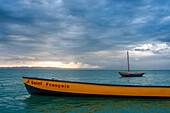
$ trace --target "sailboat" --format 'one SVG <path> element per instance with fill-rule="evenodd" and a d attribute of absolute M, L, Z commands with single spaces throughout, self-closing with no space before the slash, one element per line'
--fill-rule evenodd
<path fill-rule="evenodd" d="M 129 70 L 130 66 L 129 65 L 129 54 L 127 50 L 127 60 L 128 68 L 128 72 L 117 72 L 123 77 L 141 77 L 146 73 L 133 73 L 129 72 L 130 68 Z"/>

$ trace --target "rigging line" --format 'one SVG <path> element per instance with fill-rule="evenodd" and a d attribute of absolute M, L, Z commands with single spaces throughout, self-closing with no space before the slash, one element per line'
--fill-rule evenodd
<path fill-rule="evenodd" d="M 129 65 L 129 52 L 127 50 L 127 59 L 128 69 L 128 73 L 130 68 Z"/>

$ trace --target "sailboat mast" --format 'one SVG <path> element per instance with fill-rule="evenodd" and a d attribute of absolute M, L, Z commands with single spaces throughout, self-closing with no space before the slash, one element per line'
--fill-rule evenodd
<path fill-rule="evenodd" d="M 128 73 L 129 71 L 129 54 L 127 50 L 127 57 L 128 69 Z"/>

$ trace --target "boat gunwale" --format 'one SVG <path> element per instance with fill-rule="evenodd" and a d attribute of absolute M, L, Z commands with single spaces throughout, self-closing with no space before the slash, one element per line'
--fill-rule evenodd
<path fill-rule="evenodd" d="M 120 74 L 145 74 L 146 72 L 137 73 L 125 72 L 117 72 Z"/>
<path fill-rule="evenodd" d="M 74 83 L 84 84 L 97 85 L 110 86 L 114 86 L 127 87 L 157 87 L 166 88 L 170 88 L 170 86 L 158 86 L 150 85 L 152 86 L 146 85 L 124 85 L 112 84 L 108 84 L 94 83 L 80 82 L 68 81 L 53 79 L 47 79 L 43 78 L 29 77 L 23 77 L 21 78 L 32 79 L 40 80 L 49 81 L 55 81 L 53 82 L 57 81 L 55 82 L 61 82 Z"/>

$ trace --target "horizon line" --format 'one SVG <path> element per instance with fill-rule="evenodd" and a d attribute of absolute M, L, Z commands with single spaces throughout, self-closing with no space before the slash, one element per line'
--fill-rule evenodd
<path fill-rule="evenodd" d="M 27 66 L 29 67 L 25 66 L 20 66 L 22 67 L 0 67 L 0 69 L 46 69 L 61 70 L 105 70 L 120 71 L 126 71 L 128 70 L 123 70 L 111 69 L 97 68 L 67 68 L 53 67 L 31 67 Z M 142 69 L 138 70 L 140 69 L 136 70 L 135 69 L 133 70 L 129 70 L 132 71 L 169 71 L 170 69 Z"/>

